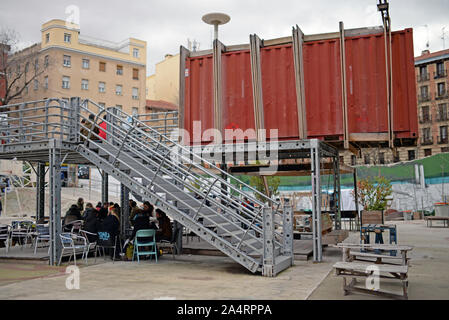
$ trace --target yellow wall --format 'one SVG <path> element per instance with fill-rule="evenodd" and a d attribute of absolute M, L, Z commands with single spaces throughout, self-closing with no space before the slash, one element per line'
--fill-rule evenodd
<path fill-rule="evenodd" d="M 147 84 L 148 92 L 147 99 L 167 101 L 179 106 L 179 78 L 180 58 L 179 54 L 173 56 L 167 55 L 164 60 L 156 64 L 156 70 L 154 75 L 147 77 Z"/>

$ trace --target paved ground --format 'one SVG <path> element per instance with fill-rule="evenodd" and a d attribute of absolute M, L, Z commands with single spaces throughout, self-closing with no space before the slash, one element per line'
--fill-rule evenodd
<path fill-rule="evenodd" d="M 398 228 L 398 240 L 399 244 L 415 246 L 410 255 L 411 259 L 409 273 L 409 299 L 449 299 L 449 228 L 427 228 L 424 221 L 400 221 L 394 222 Z M 332 271 L 311 295 L 309 299 L 342 299 L 346 300 L 363 299 L 380 299 L 380 297 L 376 297 L 364 294 L 351 294 L 347 296 L 343 296 L 342 283 L 342 279 L 335 277 Z M 400 283 L 395 282 L 390 284 L 381 282 L 381 288 L 398 293 L 402 292 Z"/>
<path fill-rule="evenodd" d="M 165 255 L 157 262 L 143 261 L 139 264 L 132 262 L 104 262 L 100 259 L 98 264 L 92 265 L 94 259 L 89 259 L 89 266 L 80 268 L 80 290 L 68 290 L 65 285 L 67 277 L 64 267 L 52 267 L 39 263 L 34 267 L 32 263 L 24 264 L 0 260 L 0 299 L 150 299 L 165 298 L 188 299 L 350 299 L 377 299 L 379 298 L 360 294 L 354 294 L 344 297 L 342 293 L 341 279 L 336 279 L 331 271 L 333 263 L 341 259 L 341 251 L 334 248 L 324 248 L 324 262 L 316 264 L 311 261 L 295 261 L 295 266 L 283 272 L 275 278 L 265 278 L 259 275 L 254 275 L 227 257 L 199 256 L 183 255 L 174 260 L 169 255 Z M 399 243 L 414 245 L 409 278 L 409 299 L 449 299 L 449 229 L 427 229 L 423 220 L 422 221 L 397 222 L 398 227 Z M 349 240 L 352 242 L 358 235 L 354 232 Z"/>

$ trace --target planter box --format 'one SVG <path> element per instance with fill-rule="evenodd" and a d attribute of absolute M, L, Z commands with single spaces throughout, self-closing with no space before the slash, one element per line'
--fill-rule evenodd
<path fill-rule="evenodd" d="M 362 219 L 361 223 L 364 224 L 384 224 L 383 213 L 382 211 L 367 211 L 363 210 L 361 213 L 362 215 Z"/>

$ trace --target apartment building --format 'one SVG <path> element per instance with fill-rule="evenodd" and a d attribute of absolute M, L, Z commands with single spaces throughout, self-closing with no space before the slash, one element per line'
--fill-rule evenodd
<path fill-rule="evenodd" d="M 156 64 L 155 73 L 146 78 L 147 91 L 146 96 L 146 100 L 158 100 L 167 102 L 179 106 L 179 85 L 180 55 L 178 54 L 174 55 L 166 54 L 164 59 Z"/>
<path fill-rule="evenodd" d="M 81 34 L 79 26 L 56 19 L 43 24 L 41 30 L 41 42 L 18 53 L 23 55 L 32 49 L 39 52 L 34 61 L 24 62 L 23 68 L 29 68 L 34 66 L 35 70 L 41 65 L 44 69 L 34 81 L 27 86 L 16 103 L 22 101 L 38 100 L 52 97 L 61 98 L 67 98 L 77 96 L 90 99 L 103 106 L 117 106 L 125 112 L 133 114 L 145 112 L 146 64 L 146 41 L 130 38 L 118 43 L 88 37 Z"/>
<path fill-rule="evenodd" d="M 449 99 L 448 91 L 449 81 L 447 69 L 449 69 L 449 50 L 445 50 L 431 53 L 427 50 L 420 56 L 415 58 L 415 64 L 417 83 L 418 114 L 420 135 L 419 148 L 419 157 L 424 157 L 443 152 L 449 152 L 449 141 L 448 137 L 449 117 L 448 111 Z"/>

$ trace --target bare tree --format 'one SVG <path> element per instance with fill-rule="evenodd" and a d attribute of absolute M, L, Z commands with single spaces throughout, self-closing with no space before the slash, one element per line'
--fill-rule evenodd
<path fill-rule="evenodd" d="M 30 47 L 20 51 L 16 48 L 19 42 L 19 36 L 13 29 L 0 29 L 0 86 L 4 85 L 4 94 L 0 94 L 0 105 L 6 105 L 15 100 L 20 99 L 24 91 L 33 81 L 38 79 L 49 67 L 48 55 L 43 61 L 39 61 L 40 53 L 40 44 L 36 44 Z"/>

